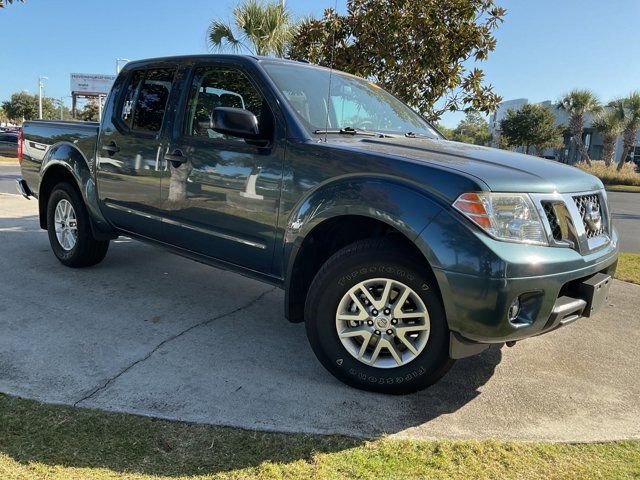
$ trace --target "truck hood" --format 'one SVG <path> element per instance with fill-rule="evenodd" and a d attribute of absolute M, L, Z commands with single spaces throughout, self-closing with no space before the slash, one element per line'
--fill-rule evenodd
<path fill-rule="evenodd" d="M 506 192 L 549 193 L 555 192 L 566 193 L 596 190 L 604 187 L 599 179 L 576 168 L 565 165 L 555 161 L 509 151 L 444 140 L 437 140 L 422 138 L 357 138 L 349 142 L 351 148 L 362 151 L 375 152 L 413 162 L 435 165 L 473 176 L 486 184 L 491 191 Z"/>

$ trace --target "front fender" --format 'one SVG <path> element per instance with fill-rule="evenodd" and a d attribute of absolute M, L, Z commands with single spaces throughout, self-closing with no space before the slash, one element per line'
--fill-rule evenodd
<path fill-rule="evenodd" d="M 285 227 L 284 240 L 284 270 L 288 284 L 296 256 L 305 238 L 323 222 L 341 216 L 363 216 L 380 221 L 396 229 L 411 241 L 415 241 L 421 232 L 442 209 L 440 199 L 403 182 L 382 178 L 357 178 L 351 177 L 319 187 L 302 199 L 290 213 Z"/>
<path fill-rule="evenodd" d="M 87 207 L 92 225 L 93 234 L 98 238 L 113 238 L 113 229 L 100 210 L 95 182 L 88 161 L 84 155 L 73 143 L 61 142 L 51 147 L 42 161 L 40 171 L 41 187 L 47 184 L 47 180 L 51 172 L 58 167 L 62 167 L 72 175 Z M 42 206 L 49 200 L 40 194 L 39 199 L 41 207 L 41 225 L 43 212 Z"/>

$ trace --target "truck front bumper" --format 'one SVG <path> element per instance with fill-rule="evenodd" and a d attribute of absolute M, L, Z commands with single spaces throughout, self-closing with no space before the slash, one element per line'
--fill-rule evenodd
<path fill-rule="evenodd" d="M 438 250 L 430 250 L 431 262 L 441 293 L 451 335 L 450 354 L 453 358 L 461 358 L 481 352 L 492 344 L 510 343 L 548 332 L 593 314 L 603 303 L 617 265 L 618 253 L 618 233 L 612 228 L 611 237 L 605 245 L 583 256 L 574 249 L 510 244 L 489 240 L 467 237 L 468 242 L 458 242 L 457 260 L 447 263 L 447 254 L 450 258 L 451 241 L 446 255 L 437 255 Z M 515 318 L 510 318 L 510 308 L 517 299 L 520 310 Z M 434 231 L 426 232 L 432 240 Z M 434 262 L 434 257 L 445 261 Z"/>

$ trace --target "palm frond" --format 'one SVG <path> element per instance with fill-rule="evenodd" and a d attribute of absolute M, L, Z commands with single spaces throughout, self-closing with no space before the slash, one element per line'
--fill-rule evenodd
<path fill-rule="evenodd" d="M 596 115 L 592 124 L 593 128 L 604 135 L 618 136 L 622 131 L 623 127 L 623 120 L 620 116 L 618 108 L 611 106 Z"/>
<path fill-rule="evenodd" d="M 242 45 L 241 41 L 237 39 L 230 25 L 221 21 L 215 20 L 210 23 L 207 33 L 208 42 L 212 50 L 219 51 L 224 51 L 228 49 L 235 52 L 239 50 Z"/>
<path fill-rule="evenodd" d="M 583 90 L 575 89 L 562 97 L 558 103 L 559 109 L 566 111 L 571 116 L 583 115 L 586 113 L 597 113 L 603 108 L 597 95 L 591 91 L 586 89 Z"/>

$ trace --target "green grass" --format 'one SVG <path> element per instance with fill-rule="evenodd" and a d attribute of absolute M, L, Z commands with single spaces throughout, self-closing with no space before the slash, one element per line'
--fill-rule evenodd
<path fill-rule="evenodd" d="M 367 441 L 348 437 L 256 432 L 239 429 L 171 422 L 136 416 L 42 404 L 38 402 L 0 395 L 0 479 L 87 479 L 228 478 L 251 479 L 368 478 L 372 479 L 453 478 L 585 479 L 608 478 L 638 478 L 640 474 L 640 441 L 594 444 L 560 444 L 489 441 L 414 441 L 386 439 Z"/>
<path fill-rule="evenodd" d="M 640 285 L 640 254 L 632 253 L 621 253 L 619 257 L 618 264 L 616 271 L 615 277 L 622 280 L 638 284 Z"/>

